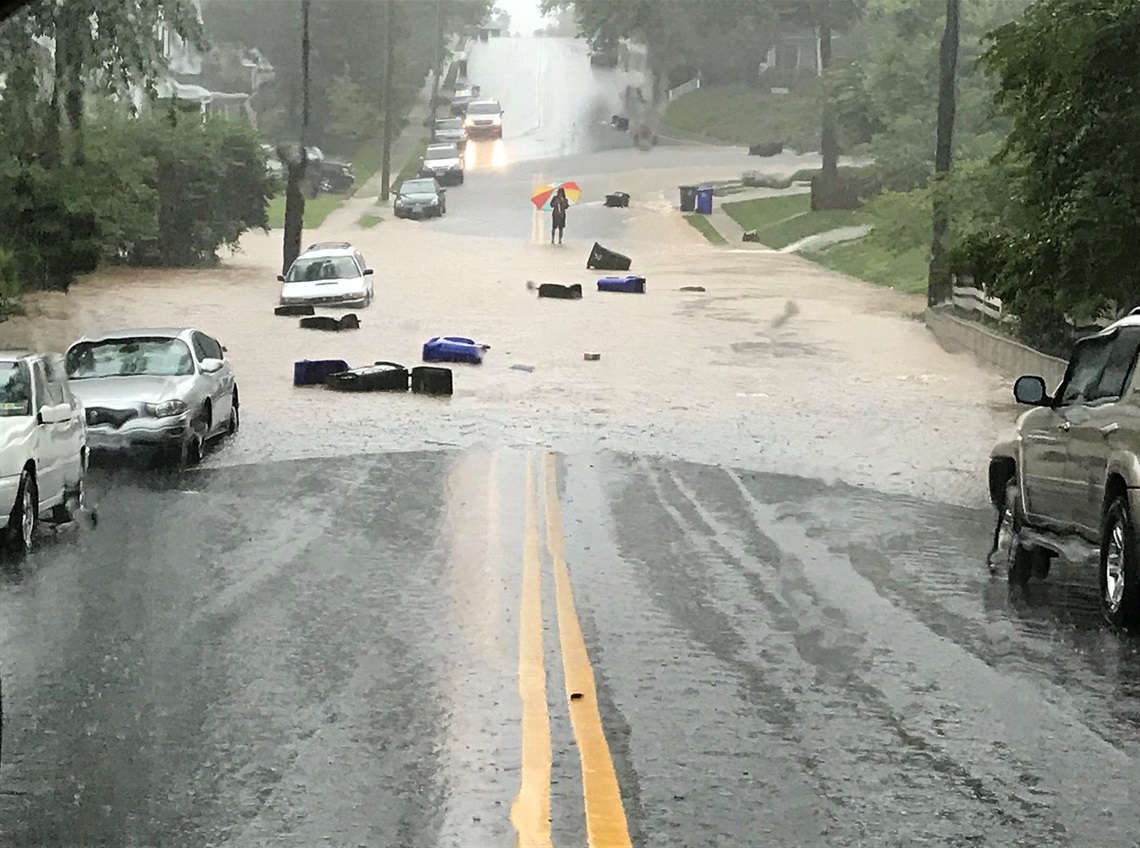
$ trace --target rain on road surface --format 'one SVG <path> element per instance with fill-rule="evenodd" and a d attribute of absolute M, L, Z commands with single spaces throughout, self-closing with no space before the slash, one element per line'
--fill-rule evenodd
<path fill-rule="evenodd" d="M 312 393 L 290 392 L 260 352 L 294 337 L 266 318 L 245 264 L 231 278 L 175 274 L 176 290 L 141 286 L 154 303 L 202 317 L 232 348 L 248 409 L 240 436 L 187 476 L 100 473 L 93 482 L 102 520 L 94 532 L 66 532 L 0 573 L 0 643 L 5 711 L 0 787 L 0 846 L 420 846 L 587 845 L 605 846 L 1136 846 L 1140 837 L 1140 645 L 1101 627 L 1088 569 L 1056 565 L 1049 580 L 1014 596 L 983 567 L 991 517 L 985 508 L 959 505 L 942 446 L 931 441 L 922 474 L 937 485 L 906 487 L 897 469 L 921 460 L 903 449 L 920 428 L 907 414 L 937 414 L 969 452 L 979 437 L 954 392 L 987 384 L 929 356 L 921 334 L 854 301 L 870 297 L 785 258 L 764 259 L 763 292 L 746 292 L 736 261 L 693 246 L 714 295 L 699 303 L 670 299 L 685 253 L 662 248 L 654 298 L 563 318 L 539 317 L 511 346 L 534 356 L 533 335 L 554 337 L 596 324 L 610 339 L 603 365 L 623 356 L 612 322 L 676 334 L 651 348 L 664 364 L 649 371 L 594 370 L 595 390 L 545 352 L 531 390 L 505 389 L 503 363 L 463 374 L 447 425 L 542 429 L 554 453 L 482 430 L 460 449 L 423 450 L 437 426 L 424 404 L 331 406 Z M 729 423 L 697 417 L 711 452 L 732 458 L 739 442 L 779 442 L 771 462 L 815 470 L 828 463 L 859 487 L 725 461 L 699 463 L 582 445 L 591 403 L 606 403 L 630 436 L 634 406 L 670 455 L 682 431 L 667 422 L 686 405 L 716 406 Z M 531 233 L 526 211 L 478 244 L 460 228 L 500 216 L 462 192 L 495 193 L 494 174 L 473 174 L 437 232 L 385 221 L 370 238 L 424 245 L 425 266 L 454 242 L 470 258 L 511 251 Z M 511 138 L 515 159 L 497 177 L 524 185 L 558 152 L 582 175 L 630 172 L 629 163 L 728 161 L 731 152 L 610 150 L 545 148 L 559 133 Z M 558 62 L 586 81 L 577 45 L 517 38 L 476 48 L 471 67 L 487 78 Z M 151 317 L 139 299 L 96 303 L 118 291 L 109 283 L 73 293 L 79 323 L 117 313 Z M 746 340 L 758 317 L 805 283 L 800 319 L 765 340 Z M 476 312 L 476 298 L 499 298 L 503 335 L 515 301 L 476 278 L 429 300 Z M 366 315 L 358 355 L 372 332 L 420 338 L 399 311 L 417 303 L 393 291 L 381 303 L 398 317 Z M 542 119 L 563 131 L 614 87 L 602 76 Z M 670 344 L 715 376 L 724 398 L 668 361 Z M 879 337 L 876 357 L 831 334 L 840 322 Z M 914 346 L 915 376 L 895 377 L 893 344 Z M 612 231 L 643 240 L 653 231 L 633 209 Z M 864 441 L 845 452 L 829 404 Z M 241 262 L 271 266 L 273 251 L 254 240 Z M 721 335 L 711 349 L 695 341 L 708 325 Z M 775 416 L 767 396 L 797 400 Z M 403 449 L 418 426 L 421 449 Z M 478 393 L 509 395 L 489 406 Z"/>
<path fill-rule="evenodd" d="M 572 456 L 469 450 L 300 461 L 203 471 L 180 480 L 102 481 L 99 530 L 50 544 L 4 578 L 7 759 L 1 801 L 3 845 L 475 846 L 512 844 L 512 818 L 530 844 L 584 845 L 586 830 L 621 824 L 637 845 L 1134 845 L 1140 660 L 1133 644 L 1101 629 L 1089 583 L 1065 571 L 1014 600 L 979 565 L 989 518 L 986 513 L 774 475 L 609 454 Z M 592 777 L 612 770 L 621 796 L 607 797 L 604 778 L 583 801 L 583 765 Z M 580 627 L 589 660 L 574 653 Z"/>

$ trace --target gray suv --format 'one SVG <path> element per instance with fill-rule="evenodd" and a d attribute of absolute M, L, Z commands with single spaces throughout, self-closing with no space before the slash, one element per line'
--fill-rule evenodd
<path fill-rule="evenodd" d="M 1130 314 L 1097 334 L 1080 340 L 1075 346 L 1063 380 L 1052 396 L 1040 376 L 1022 376 L 1013 387 L 1017 402 L 1034 407 L 1020 416 L 1013 434 L 992 449 L 989 470 L 989 494 L 998 513 L 990 559 L 992 570 L 1004 564 L 1012 582 L 1047 576 L 1052 558 L 1062 553 L 1074 561 L 1097 558 L 1101 608 L 1106 619 L 1116 626 L 1140 626 L 1140 401 L 1135 371 L 1140 345 L 1140 314 Z"/>

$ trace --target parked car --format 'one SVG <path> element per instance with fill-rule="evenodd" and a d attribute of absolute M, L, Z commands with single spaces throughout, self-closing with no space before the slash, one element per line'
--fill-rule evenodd
<path fill-rule="evenodd" d="M 374 297 L 373 274 L 360 251 L 347 242 L 329 242 L 310 245 L 293 263 L 286 274 L 276 277 L 281 284 L 280 305 L 308 304 L 314 306 L 363 308 L 370 305 Z"/>
<path fill-rule="evenodd" d="M 590 63 L 592 67 L 609 68 L 616 68 L 619 62 L 619 49 L 616 42 L 606 41 L 598 41 L 593 44 L 589 52 Z"/>
<path fill-rule="evenodd" d="M 308 164 L 307 170 L 311 172 L 309 176 L 318 192 L 338 194 L 349 192 L 355 183 L 355 176 L 350 163 L 340 160 L 324 158 L 318 162 Z"/>
<path fill-rule="evenodd" d="M 446 191 L 434 177 L 405 180 L 398 189 L 394 201 L 393 210 L 396 218 L 423 218 L 440 217 L 446 213 Z"/>
<path fill-rule="evenodd" d="M 434 141 L 440 143 L 453 143 L 458 147 L 461 153 L 465 150 L 468 137 L 461 118 L 444 118 L 435 120 L 433 132 Z"/>
<path fill-rule="evenodd" d="M 1063 380 L 1052 396 L 1041 376 L 1022 376 L 1013 387 L 1017 402 L 1033 407 L 1020 417 L 1012 434 L 994 447 L 989 461 L 989 492 L 998 514 L 990 560 L 992 569 L 1005 564 L 1011 582 L 1023 582 L 1031 576 L 1047 577 L 1052 559 L 1063 552 L 1068 559 L 1095 558 L 1098 563 L 1100 606 L 1104 617 L 1113 625 L 1140 625 L 1140 394 L 1135 371 L 1140 345 L 1140 315 L 1129 315 L 1093 336 L 1080 340 L 1075 346 Z"/>
<path fill-rule="evenodd" d="M 450 114 L 454 117 L 463 118 L 470 103 L 473 99 L 479 96 L 480 90 L 479 86 L 472 86 L 470 87 L 461 87 L 456 89 L 452 98 L 450 106 Z"/>
<path fill-rule="evenodd" d="M 464 126 L 470 138 L 488 137 L 493 138 L 502 138 L 503 132 L 503 109 L 498 100 L 492 99 L 472 100 L 467 109 Z"/>
<path fill-rule="evenodd" d="M 71 392 L 61 356 L 22 352 L 0 352 L 0 537 L 19 553 L 28 552 L 34 545 L 41 515 L 50 510 L 55 521 L 67 522 L 83 507 L 85 474 L 87 466 L 87 435 L 83 405 Z"/>
<path fill-rule="evenodd" d="M 193 327 L 125 330 L 79 339 L 69 349 L 64 361 L 72 392 L 82 401 L 86 414 L 88 444 L 92 452 L 177 461 L 182 467 L 199 463 L 208 440 L 236 432 L 239 426 L 239 393 L 234 373 L 224 348 L 216 339 Z"/>
<path fill-rule="evenodd" d="M 420 177 L 433 177 L 442 185 L 463 185 L 465 180 L 464 164 L 462 155 L 456 145 L 452 143 L 438 143 L 427 146 L 420 168 Z"/>

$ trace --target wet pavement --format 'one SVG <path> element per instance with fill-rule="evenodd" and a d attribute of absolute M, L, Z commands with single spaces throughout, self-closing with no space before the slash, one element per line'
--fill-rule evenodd
<path fill-rule="evenodd" d="M 100 526 L 52 540 L 24 564 L 8 563 L 0 587 L 6 707 L 0 844 L 7 846 L 109 845 L 481 846 L 513 844 L 512 814 L 526 844 L 578 845 L 617 822 L 637 845 L 1136 845 L 1140 719 L 1140 643 L 1101 628 L 1089 572 L 1064 567 L 1020 597 L 982 567 L 989 515 L 980 511 L 775 475 L 608 453 L 562 456 L 529 451 L 421 452 L 204 470 L 178 478 L 100 478 Z M 615 776 L 616 799 L 595 784 L 608 770 Z"/>
<path fill-rule="evenodd" d="M 274 315 L 281 234 L 250 234 L 217 270 L 103 272 L 62 294 L 33 297 L 28 317 L 0 326 L 5 343 L 60 350 L 82 333 L 184 320 L 226 343 L 242 395 L 243 427 L 186 476 L 99 472 L 94 482 L 101 520 L 96 530 L 65 530 L 22 565 L 8 560 L 0 576 L 0 653 L 5 713 L 0 785 L 0 846 L 382 846 L 599 845 L 680 846 L 1139 845 L 1140 831 L 1140 642 L 1101 626 L 1090 569 L 1068 564 L 1014 597 L 983 565 L 992 522 L 984 490 L 986 452 L 1012 418 L 1008 379 L 943 351 L 914 317 L 923 300 L 867 286 L 790 256 L 712 248 L 675 211 L 676 184 L 737 175 L 755 165 L 741 150 L 678 146 L 638 152 L 590 122 L 624 84 L 615 73 L 590 71 L 580 44 L 513 38 L 475 47 L 471 79 L 504 99 L 508 129 L 496 165 L 475 168 L 440 222 L 387 221 L 369 230 L 341 220 L 305 237 L 353 240 L 376 267 L 377 298 L 355 333 L 317 334 Z M 339 394 L 290 386 L 295 358 L 418 361 L 421 342 L 435 334 L 468 334 L 492 345 L 482 367 L 457 366 L 453 398 Z M 552 248 L 526 198 L 537 179 L 578 178 L 588 202 L 571 211 L 568 245 Z M 594 238 L 631 255 L 649 282 L 646 296 L 597 296 L 583 264 Z M 584 282 L 583 301 L 540 301 L 524 281 Z M 616 188 L 634 195 L 630 209 L 602 209 L 599 195 Z M 563 95 L 515 79 L 568 79 Z M 765 166 L 792 171 L 813 158 L 787 156 Z"/>

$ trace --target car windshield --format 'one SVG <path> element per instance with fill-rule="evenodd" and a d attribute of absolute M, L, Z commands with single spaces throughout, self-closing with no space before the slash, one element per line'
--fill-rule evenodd
<path fill-rule="evenodd" d="M 410 194 L 435 193 L 435 183 L 431 180 L 411 180 L 402 184 L 400 190 L 400 194 Z"/>
<path fill-rule="evenodd" d="M 498 115 L 501 111 L 500 105 L 494 100 L 489 102 L 480 102 L 472 103 L 468 108 L 468 113 L 475 115 Z"/>
<path fill-rule="evenodd" d="M 12 362 L 0 362 L 0 417 L 15 417 L 31 415 L 30 377 L 27 368 L 20 363 Z"/>
<path fill-rule="evenodd" d="M 65 365 L 68 376 L 73 380 L 108 377 L 141 376 L 188 376 L 194 374 L 194 364 L 189 347 L 181 340 L 172 338 L 132 337 L 76 344 L 67 353 Z"/>
<path fill-rule="evenodd" d="M 462 121 L 459 119 L 444 119 L 437 121 L 437 130 L 448 130 L 457 131 L 462 129 Z"/>
<path fill-rule="evenodd" d="M 448 144 L 446 145 L 435 145 L 427 148 L 425 158 L 430 159 L 437 159 L 456 158 L 458 154 L 457 148 L 453 145 Z"/>
<path fill-rule="evenodd" d="M 292 266 L 286 278 L 287 283 L 327 280 L 351 279 L 359 276 L 359 272 L 353 260 L 348 256 L 338 257 L 300 258 Z"/>

